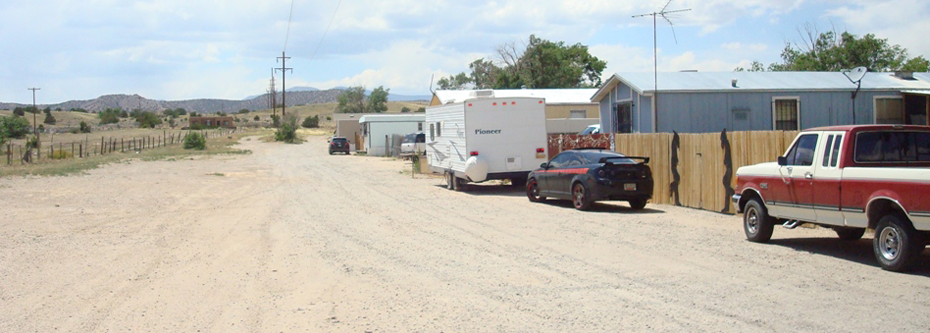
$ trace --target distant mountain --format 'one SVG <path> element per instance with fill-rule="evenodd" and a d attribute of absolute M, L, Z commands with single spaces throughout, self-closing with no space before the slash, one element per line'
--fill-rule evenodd
<path fill-rule="evenodd" d="M 152 100 L 136 95 L 116 94 L 118 95 L 106 95 L 90 100 L 71 101 L 55 104 L 42 104 L 37 106 L 41 108 L 49 107 L 54 110 L 59 108 L 63 110 L 69 110 L 73 108 L 79 108 L 94 112 L 99 112 L 109 108 L 119 108 L 125 110 L 141 109 L 145 111 L 161 111 L 167 109 L 183 108 L 188 111 L 203 113 L 214 113 L 218 111 L 232 113 L 244 109 L 255 110 L 266 109 L 270 106 L 268 94 L 260 95 L 248 100 L 200 99 L 177 101 Z M 323 91 L 288 91 L 286 98 L 287 106 L 337 102 L 337 96 L 343 91 L 330 89 Z M 29 105 L 24 104 L 0 102 L 0 109 L 12 109 L 16 107 L 24 107 Z"/>
<path fill-rule="evenodd" d="M 295 92 L 314 91 L 319 91 L 321 90 L 316 88 L 310 87 L 294 87 L 286 89 L 287 92 Z M 252 95 L 245 98 L 244 100 L 250 100 L 261 96 L 264 95 L 264 94 L 260 95 Z"/>

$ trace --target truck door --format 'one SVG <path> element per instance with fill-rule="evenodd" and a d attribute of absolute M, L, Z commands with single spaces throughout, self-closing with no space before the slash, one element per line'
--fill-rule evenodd
<path fill-rule="evenodd" d="M 840 183 L 842 175 L 842 170 L 838 168 L 840 152 L 844 149 L 843 144 L 844 132 L 824 132 L 821 137 L 821 142 L 819 146 L 823 147 L 822 153 L 818 153 L 814 166 L 813 199 L 813 205 L 816 215 L 816 222 L 840 226 L 845 225 L 845 220 L 841 211 L 841 192 Z"/>
<path fill-rule="evenodd" d="M 813 163 L 820 133 L 810 133 L 799 136 L 794 145 L 789 151 L 787 158 L 787 165 L 781 166 L 779 172 L 786 182 L 786 191 L 779 194 L 787 197 L 777 198 L 778 202 L 783 205 L 780 210 L 780 217 L 791 218 L 806 221 L 816 221 L 816 215 L 813 208 L 813 198 L 814 194 L 813 187 L 814 178 L 813 171 Z"/>

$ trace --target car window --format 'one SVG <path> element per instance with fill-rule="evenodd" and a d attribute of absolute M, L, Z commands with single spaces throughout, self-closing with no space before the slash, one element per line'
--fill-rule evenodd
<path fill-rule="evenodd" d="M 425 141 L 425 134 L 421 133 L 419 134 L 417 134 L 415 141 L 417 143 L 424 143 Z"/>
<path fill-rule="evenodd" d="M 416 139 L 417 135 L 415 134 L 407 134 L 402 141 L 402 143 L 413 143 Z"/>
<path fill-rule="evenodd" d="M 799 166 L 810 166 L 813 164 L 814 152 L 816 147 L 818 136 L 817 134 L 807 134 L 800 137 L 789 152 L 787 158 L 788 165 Z"/>
<path fill-rule="evenodd" d="M 925 161 L 930 160 L 930 133 L 926 132 L 914 132 L 896 131 L 894 132 L 864 132 L 856 135 L 855 157 L 856 162 L 894 162 Z"/>
<path fill-rule="evenodd" d="M 550 168 L 561 168 L 567 166 L 572 158 L 573 153 L 567 152 L 563 152 L 558 155 L 549 162 Z"/>
<path fill-rule="evenodd" d="M 584 164 L 581 160 L 579 154 L 573 154 L 575 155 L 571 158 L 569 160 L 567 165 L 568 167 L 579 166 L 583 164 Z"/>

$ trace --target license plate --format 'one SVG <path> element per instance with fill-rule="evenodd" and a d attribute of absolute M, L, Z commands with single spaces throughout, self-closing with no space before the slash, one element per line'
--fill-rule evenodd
<path fill-rule="evenodd" d="M 634 183 L 624 183 L 623 187 L 625 191 L 636 191 L 636 184 Z"/>

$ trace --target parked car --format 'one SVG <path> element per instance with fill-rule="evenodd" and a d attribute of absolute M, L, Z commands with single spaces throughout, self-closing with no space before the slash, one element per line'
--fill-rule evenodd
<path fill-rule="evenodd" d="M 650 158 L 642 157 L 632 157 L 601 148 L 583 148 L 562 152 L 536 170 L 529 174 L 526 190 L 530 201 L 539 202 L 551 197 L 561 199 L 572 200 L 575 208 L 581 210 L 588 210 L 594 201 L 611 200 L 628 201 L 632 208 L 638 210 L 644 208 L 648 200 L 652 197 L 654 184 L 650 167 L 647 164 Z"/>
<path fill-rule="evenodd" d="M 777 161 L 738 168 L 736 193 L 732 199 L 743 216 L 744 231 L 748 240 L 761 243 L 769 242 L 776 222 L 788 229 L 807 223 L 834 229 L 840 239 L 850 241 L 860 239 L 867 228 L 876 230 L 872 242 L 874 255 L 883 269 L 894 271 L 908 270 L 920 256 L 930 239 L 930 181 L 930 126 L 879 125 L 860 125 L 817 128 L 801 131 L 783 157 L 778 157 Z"/>
<path fill-rule="evenodd" d="M 405 136 L 401 144 L 401 154 L 425 154 L 425 139 L 426 137 L 424 133 L 412 133 Z"/>
<path fill-rule="evenodd" d="M 600 132 L 600 125 L 598 124 L 594 124 L 589 126 L 584 130 L 578 133 L 578 135 L 588 135 L 599 134 Z"/>
<path fill-rule="evenodd" d="M 331 155 L 335 152 L 341 152 L 345 154 L 350 154 L 350 145 L 348 141 L 345 137 L 332 137 L 329 141 L 329 154 Z"/>

